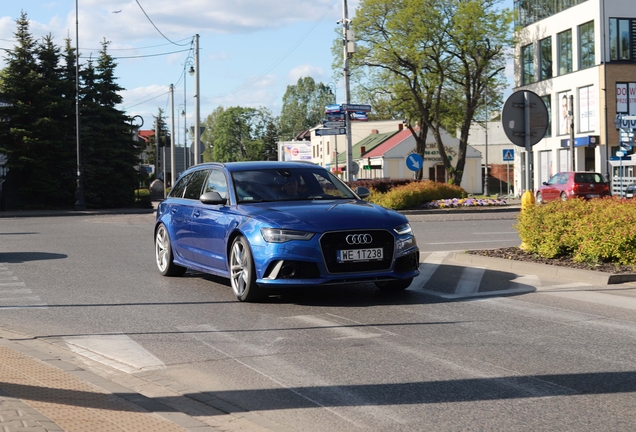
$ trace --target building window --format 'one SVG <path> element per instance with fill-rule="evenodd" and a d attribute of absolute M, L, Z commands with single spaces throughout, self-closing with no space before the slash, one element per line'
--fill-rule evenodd
<path fill-rule="evenodd" d="M 631 51 L 631 41 L 630 28 L 631 20 L 627 19 L 623 19 L 611 18 L 609 24 L 610 52 L 610 61 L 631 60 L 630 49 Z"/>
<path fill-rule="evenodd" d="M 551 37 L 549 37 L 539 41 L 540 61 L 539 80 L 543 80 L 547 79 L 552 78 L 552 48 Z"/>
<path fill-rule="evenodd" d="M 546 95 L 541 97 L 546 106 L 548 114 L 548 127 L 545 134 L 545 137 L 551 137 L 552 135 L 552 130 L 551 109 L 551 95 Z"/>
<path fill-rule="evenodd" d="M 559 110 L 559 120 L 558 125 L 559 131 L 559 135 L 570 135 L 570 116 L 569 97 L 571 93 L 570 91 L 566 91 L 558 94 Z"/>
<path fill-rule="evenodd" d="M 530 44 L 522 47 L 522 60 L 523 64 L 522 71 L 522 85 L 526 85 L 534 82 L 534 61 L 533 44 Z"/>
<path fill-rule="evenodd" d="M 514 0 L 514 10 L 516 13 L 516 18 L 515 25 L 524 27 L 540 20 L 587 1 L 588 0 Z"/>
<path fill-rule="evenodd" d="M 557 35 L 558 45 L 558 65 L 559 75 L 563 75 L 572 72 L 572 34 L 571 30 L 567 30 Z"/>
<path fill-rule="evenodd" d="M 579 27 L 579 46 L 580 69 L 585 69 L 594 66 L 595 62 L 594 37 L 594 22 L 591 21 L 580 26 Z"/>
<path fill-rule="evenodd" d="M 595 111 L 596 104 L 595 95 L 593 90 L 593 86 L 587 86 L 579 89 L 578 99 L 579 105 L 579 124 L 578 126 L 579 132 L 592 132 L 595 128 Z"/>

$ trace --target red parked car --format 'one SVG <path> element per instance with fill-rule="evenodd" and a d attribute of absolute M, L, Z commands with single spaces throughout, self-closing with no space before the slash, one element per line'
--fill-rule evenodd
<path fill-rule="evenodd" d="M 565 201 L 572 198 L 580 198 L 587 199 L 611 196 L 610 188 L 602 174 L 593 172 L 562 172 L 555 175 L 548 181 L 543 183 L 539 188 L 536 194 L 536 202 L 541 203 L 558 199 Z"/>

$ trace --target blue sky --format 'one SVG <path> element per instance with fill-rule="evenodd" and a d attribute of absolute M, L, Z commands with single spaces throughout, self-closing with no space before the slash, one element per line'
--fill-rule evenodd
<path fill-rule="evenodd" d="M 116 70 L 119 85 L 125 88 L 122 108 L 130 115 L 141 115 L 145 120 L 144 129 L 151 128 L 152 118 L 160 108 L 170 115 L 169 85 L 175 85 L 175 112 L 179 113 L 185 102 L 188 124 L 192 125 L 194 79 L 189 74 L 185 76 L 185 99 L 183 74 L 193 34 L 200 34 L 200 75 L 201 117 L 205 119 L 217 106 L 234 106 L 267 107 L 275 115 L 279 115 L 285 88 L 303 76 L 312 76 L 314 80 L 337 85 L 336 92 L 339 100 L 344 95 L 341 76 L 333 77 L 331 48 L 337 26 L 336 22 L 343 17 L 341 0 L 78 0 L 79 9 L 79 44 L 82 58 L 96 57 L 104 38 L 111 42 L 109 50 L 119 64 Z M 65 37 L 70 37 L 75 47 L 75 0 L 31 0 L 5 1 L 0 12 L 0 48 L 13 48 L 15 21 L 23 10 L 29 16 L 31 32 L 37 39 L 51 32 L 57 45 L 63 46 Z M 353 19 L 359 0 L 348 0 L 349 17 Z M 175 114 L 175 126 L 183 127 L 183 118 Z M 504 0 L 500 5 L 511 9 L 513 0 Z M 2 56 L 0 66 L 5 64 Z"/>

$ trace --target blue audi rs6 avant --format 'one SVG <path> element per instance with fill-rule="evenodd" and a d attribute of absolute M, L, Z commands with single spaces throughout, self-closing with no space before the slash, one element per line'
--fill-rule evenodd
<path fill-rule="evenodd" d="M 373 282 L 381 290 L 405 290 L 419 273 L 419 250 L 407 219 L 400 213 L 363 201 L 369 194 L 369 189 L 358 187 L 355 192 L 326 169 L 313 164 L 300 162 L 234 162 L 230 163 L 204 163 L 190 168 L 181 175 L 168 195 L 158 206 L 155 230 L 155 256 L 158 269 L 164 276 L 179 276 L 189 269 L 229 278 L 236 297 L 241 301 L 256 301 L 266 295 L 268 288 L 311 286 Z"/>

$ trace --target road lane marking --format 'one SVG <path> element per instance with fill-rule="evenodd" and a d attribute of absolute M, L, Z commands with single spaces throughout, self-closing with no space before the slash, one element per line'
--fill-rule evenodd
<path fill-rule="evenodd" d="M 327 329 L 341 335 L 335 338 L 336 340 L 349 339 L 365 339 L 378 337 L 382 336 L 382 334 L 366 332 L 350 327 L 346 324 L 334 321 L 330 321 L 319 317 L 308 315 L 293 316 L 292 318 L 299 320 L 314 326 Z"/>
<path fill-rule="evenodd" d="M 415 278 L 413 285 L 418 287 L 423 288 L 438 268 L 439 266 L 448 255 L 451 252 L 447 251 L 443 251 L 441 252 L 434 252 L 430 253 L 422 263 L 420 263 L 420 275 Z"/>
<path fill-rule="evenodd" d="M 165 364 L 135 341 L 127 335 L 95 335 L 93 336 L 87 336 L 65 337 L 64 340 L 71 351 L 98 362 L 128 373 L 138 372 L 140 370 L 153 370 L 165 368 Z"/>
<path fill-rule="evenodd" d="M 560 291 L 556 292 L 550 291 L 544 291 L 542 294 L 574 300 L 597 304 L 631 310 L 636 310 L 636 298 L 603 293 L 592 291 L 582 291 Z"/>
<path fill-rule="evenodd" d="M 481 267 L 466 267 L 462 272 L 461 278 L 456 287 L 455 291 L 455 295 L 462 296 L 466 296 L 471 295 L 478 292 L 485 270 L 485 268 Z"/>

